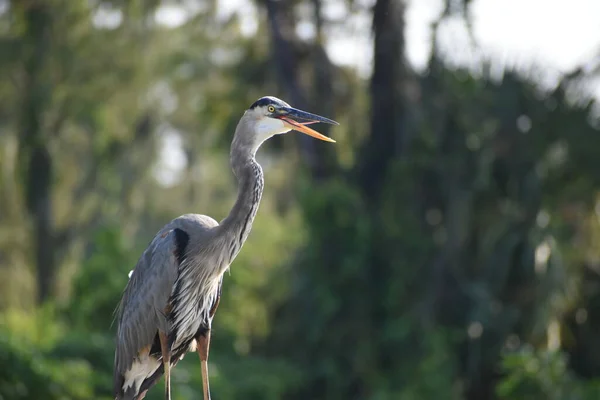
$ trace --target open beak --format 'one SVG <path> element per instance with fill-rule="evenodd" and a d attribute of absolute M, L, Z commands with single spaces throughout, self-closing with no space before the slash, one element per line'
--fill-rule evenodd
<path fill-rule="evenodd" d="M 334 142 L 336 141 L 308 127 L 307 125 L 319 122 L 335 125 L 339 125 L 336 121 L 317 115 L 289 107 L 284 109 L 279 117 L 284 123 L 285 126 L 294 130 L 301 132 L 318 139 L 329 142 Z"/>

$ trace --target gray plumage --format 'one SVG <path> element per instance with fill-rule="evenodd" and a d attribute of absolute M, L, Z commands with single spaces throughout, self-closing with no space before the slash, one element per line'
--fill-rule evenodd
<path fill-rule="evenodd" d="M 240 251 L 249 234 L 260 203 L 264 185 L 262 169 L 255 159 L 255 153 L 262 143 L 272 136 L 295 129 L 323 140 L 333 141 L 304 125 L 316 121 L 336 123 L 330 120 L 292 108 L 286 103 L 273 97 L 264 97 L 255 102 L 245 113 L 238 124 L 231 147 L 230 162 L 239 186 L 237 199 L 230 213 L 220 224 L 209 216 L 194 214 L 185 214 L 171 221 L 158 232 L 137 263 L 126 287 L 117 311 L 118 323 L 114 370 L 114 399 L 142 399 L 149 388 L 165 373 L 166 397 L 170 398 L 169 371 L 187 352 L 197 350 L 202 362 L 204 399 L 209 400 L 207 362 L 211 324 L 219 301 L 223 274 Z"/>

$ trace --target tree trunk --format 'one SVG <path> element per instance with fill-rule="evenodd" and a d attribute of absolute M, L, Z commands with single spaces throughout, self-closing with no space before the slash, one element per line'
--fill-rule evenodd
<path fill-rule="evenodd" d="M 378 0 L 374 6 L 373 19 L 374 41 L 374 64 L 370 87 L 371 101 L 371 132 L 362 149 L 358 167 L 359 183 L 367 198 L 376 199 L 383 183 L 389 161 L 402 153 L 406 139 L 404 124 L 404 110 L 402 85 L 406 78 L 406 70 L 404 66 L 404 16 L 405 6 L 403 0 Z"/>
<path fill-rule="evenodd" d="M 334 69 L 323 46 L 323 35 L 322 0 L 312 0 L 314 8 L 316 31 L 316 41 L 312 51 L 314 82 L 313 99 L 312 104 L 314 111 L 322 115 L 335 119 L 333 107 L 334 101 L 333 75 Z M 317 163 L 313 172 L 313 177 L 319 180 L 324 180 L 333 174 L 338 165 L 337 153 L 334 146 L 329 146 L 317 145 L 315 148 Z M 323 124 L 318 129 L 322 133 L 328 137 L 331 130 L 331 125 Z"/>
<path fill-rule="evenodd" d="M 296 39 L 294 30 L 295 24 L 290 3 L 273 0 L 266 0 L 265 3 L 272 40 L 272 59 L 275 65 L 279 82 L 289 99 L 292 106 L 317 113 L 322 112 L 314 107 L 309 107 L 306 91 L 302 89 L 298 77 L 298 68 L 300 60 L 295 48 Z M 315 140 L 305 135 L 297 135 L 299 142 L 302 159 L 308 167 L 312 177 L 316 180 L 323 178 L 324 173 L 323 160 L 327 158 L 317 151 L 317 144 Z"/>
<path fill-rule="evenodd" d="M 38 302 L 43 302 L 50 296 L 55 276 L 54 239 L 52 212 L 51 186 L 52 178 L 52 160 L 47 145 L 47 139 L 43 132 L 43 113 L 50 101 L 50 90 L 43 78 L 49 44 L 50 15 L 47 7 L 41 2 L 21 3 L 25 30 L 23 41 L 25 78 L 19 125 L 19 168 L 24 181 L 24 189 L 27 209 L 33 221 L 33 233 L 38 292 Z M 20 4 L 15 2 L 14 6 Z"/>

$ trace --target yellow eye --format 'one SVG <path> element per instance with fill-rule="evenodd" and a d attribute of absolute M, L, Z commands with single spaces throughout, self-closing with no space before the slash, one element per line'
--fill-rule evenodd
<path fill-rule="evenodd" d="M 273 106 L 268 106 L 267 110 L 269 111 L 267 112 L 273 113 L 275 111 L 275 107 Z"/>

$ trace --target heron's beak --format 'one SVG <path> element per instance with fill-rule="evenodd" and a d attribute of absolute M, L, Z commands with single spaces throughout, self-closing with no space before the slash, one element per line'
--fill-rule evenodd
<path fill-rule="evenodd" d="M 339 125 L 337 122 L 327 118 L 289 107 L 282 110 L 279 118 L 283 121 L 285 126 L 294 130 L 301 132 L 318 139 L 329 142 L 336 142 L 332 139 L 306 126 L 306 125 L 321 122 L 335 125 Z"/>

